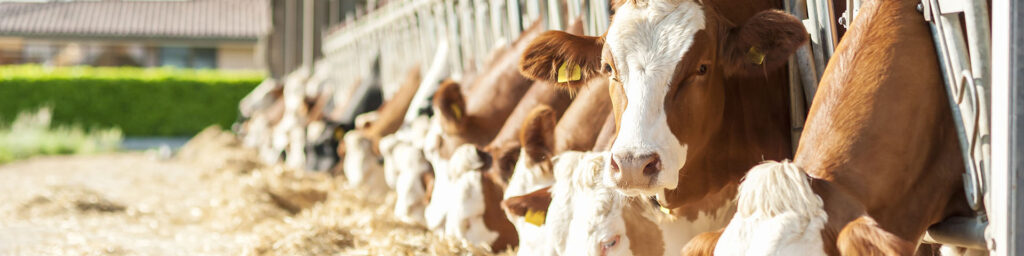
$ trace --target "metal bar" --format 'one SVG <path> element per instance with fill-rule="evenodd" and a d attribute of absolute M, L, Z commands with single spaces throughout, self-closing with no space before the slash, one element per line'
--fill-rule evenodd
<path fill-rule="evenodd" d="M 990 230 L 994 237 L 989 240 L 989 248 L 993 250 L 993 255 L 1001 256 L 1010 255 L 1024 255 L 1024 246 L 1018 242 L 1024 240 L 1020 232 L 1024 231 L 1024 199 L 1024 158 L 1024 93 L 1024 47 L 1018 43 L 1024 41 L 1024 2 L 1012 0 L 993 0 L 992 5 L 992 117 L 992 196 L 992 204 L 989 211 L 992 224 Z"/>

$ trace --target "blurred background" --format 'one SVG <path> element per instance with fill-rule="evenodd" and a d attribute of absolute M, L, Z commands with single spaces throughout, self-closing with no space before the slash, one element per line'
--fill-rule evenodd
<path fill-rule="evenodd" d="M 279 79 L 304 65 L 308 67 L 323 56 L 321 42 L 323 35 L 382 3 L 375 1 L 351 0 L 82 0 L 0 0 L 0 155 L 0 163 L 40 154 L 60 154 L 117 150 L 176 149 L 205 127 L 216 124 L 228 129 L 239 117 L 238 102 L 265 79 Z"/>

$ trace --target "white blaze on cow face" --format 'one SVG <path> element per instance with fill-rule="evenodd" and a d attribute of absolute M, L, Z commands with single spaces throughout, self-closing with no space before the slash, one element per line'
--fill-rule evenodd
<path fill-rule="evenodd" d="M 369 188 L 374 193 L 381 193 L 386 191 L 387 185 L 384 178 L 380 159 L 376 157 L 372 151 L 372 142 L 358 131 L 352 131 L 345 134 L 343 139 L 346 147 L 346 154 L 343 164 L 344 172 L 349 184 L 354 187 L 362 187 Z"/>
<path fill-rule="evenodd" d="M 670 88 L 676 67 L 693 43 L 696 33 L 705 28 L 705 16 L 702 7 L 693 1 L 654 1 L 636 6 L 629 4 L 624 5 L 617 10 L 615 18 L 606 35 L 605 58 L 602 62 L 611 65 L 608 69 L 612 69 L 610 86 L 621 86 L 626 100 L 626 107 L 621 111 L 618 133 L 610 151 L 612 155 L 611 161 L 623 170 L 619 175 L 651 175 L 644 179 L 634 179 L 623 184 L 623 179 L 610 172 L 605 182 L 616 186 L 629 195 L 653 195 L 665 189 L 673 189 L 677 187 L 678 173 L 685 163 L 687 146 L 680 143 L 669 127 L 665 107 L 665 100 Z M 659 170 L 656 174 L 640 174 L 649 163 Z"/>
<path fill-rule="evenodd" d="M 388 187 L 394 189 L 396 185 L 396 180 L 400 171 L 395 162 L 401 159 L 395 158 L 394 150 L 403 142 L 399 141 L 397 134 L 391 134 L 381 138 L 378 145 L 383 161 L 382 167 L 384 171 L 385 180 Z"/>
<path fill-rule="evenodd" d="M 474 244 L 491 244 L 498 238 L 499 234 L 488 229 L 484 222 L 485 206 L 482 179 L 484 163 L 479 157 L 474 146 L 466 144 L 456 149 L 452 156 L 447 175 L 449 180 L 447 184 L 452 187 L 445 189 L 449 194 L 433 198 L 430 204 L 443 203 L 447 204 L 444 215 L 444 234 L 467 240 Z M 456 166 L 456 162 L 464 165 Z"/>
<path fill-rule="evenodd" d="M 447 166 L 448 161 L 440 156 L 440 149 L 443 131 L 440 118 L 436 115 L 431 118 L 430 126 L 424 139 L 423 146 L 423 153 L 425 157 L 435 170 L 435 176 L 430 202 L 427 206 L 424 213 L 428 228 L 432 230 L 443 230 L 443 226 L 445 222 L 447 206 L 447 200 L 438 201 L 446 194 L 449 187 L 450 178 L 448 177 Z"/>
<path fill-rule="evenodd" d="M 553 173 L 549 170 L 545 170 L 544 164 L 551 164 L 548 162 L 532 162 L 528 160 L 528 155 L 523 148 L 521 151 L 513 173 L 509 180 L 508 184 L 504 193 L 504 199 L 508 199 L 514 197 L 524 195 L 543 188 L 553 185 L 555 181 Z M 523 216 L 516 216 L 506 213 L 509 220 L 515 227 L 519 238 L 519 244 L 518 255 L 545 255 L 547 239 L 545 235 L 543 226 L 539 226 L 527 222 Z M 555 157 L 551 161 L 559 161 L 561 157 Z"/>
<path fill-rule="evenodd" d="M 395 189 L 397 193 L 394 213 L 399 219 L 408 223 L 414 223 L 426 225 L 426 221 L 424 215 L 426 204 L 424 200 L 426 189 L 421 178 L 425 173 L 429 172 L 431 167 L 424 157 L 421 150 L 408 143 L 401 143 L 393 148 L 394 165 L 399 171 L 396 178 Z"/>

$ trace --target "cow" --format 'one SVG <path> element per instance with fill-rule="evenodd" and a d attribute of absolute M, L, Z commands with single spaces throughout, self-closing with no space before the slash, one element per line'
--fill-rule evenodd
<path fill-rule="evenodd" d="M 428 185 L 424 177 L 433 174 L 433 168 L 426 159 L 422 152 L 423 138 L 429 127 L 429 117 L 422 115 L 415 118 L 412 122 L 395 133 L 384 137 L 380 142 L 380 147 L 384 160 L 384 172 L 389 185 L 395 190 L 396 194 L 394 213 L 399 220 L 409 223 L 425 225 L 424 212 L 426 205 L 425 199 Z"/>
<path fill-rule="evenodd" d="M 738 211 L 724 232 L 708 234 L 708 240 L 719 236 L 715 253 L 721 255 L 786 255 L 795 253 L 841 255 L 912 255 L 928 226 L 950 217 L 975 215 L 966 203 L 962 180 L 964 164 L 953 118 L 945 92 L 931 32 L 916 8 L 917 1 L 866 1 L 825 69 L 793 162 L 766 162 L 751 169 L 740 187 Z"/>
<path fill-rule="evenodd" d="M 608 116 L 610 112 L 610 100 L 607 94 L 607 82 L 603 79 L 595 79 L 590 86 L 579 94 L 560 119 L 555 111 L 546 106 L 535 107 L 522 124 L 519 137 L 521 148 L 513 171 L 505 189 L 503 199 L 520 196 L 554 184 L 554 179 L 552 169 L 554 156 L 569 150 L 581 151 L 590 150 L 594 145 L 605 118 L 593 118 L 597 116 Z M 510 214 L 507 202 L 502 202 L 502 208 L 506 210 L 506 216 L 517 229 L 519 240 L 519 255 L 535 255 L 541 252 L 531 251 L 544 241 L 540 234 L 540 228 L 530 223 L 520 215 Z"/>
<path fill-rule="evenodd" d="M 533 83 L 521 75 L 515 67 L 527 44 L 541 32 L 541 21 L 537 20 L 517 39 L 502 56 L 496 56 L 489 68 L 476 75 L 470 86 L 465 92 L 457 82 L 449 80 L 443 81 L 435 93 L 432 103 L 433 117 L 423 145 L 424 154 L 435 171 L 433 189 L 426 200 L 445 194 L 450 186 L 444 183 L 450 180 L 447 176 L 448 162 L 457 147 L 466 144 L 483 147 L 497 135 L 505 121 Z M 446 216 L 447 207 L 438 207 L 439 204 L 428 204 L 425 214 L 428 228 L 435 230 L 442 230 Z"/>
<path fill-rule="evenodd" d="M 739 181 L 749 168 L 766 159 L 780 160 L 791 156 L 787 71 L 782 67 L 799 46 L 804 44 L 808 37 L 802 23 L 795 17 L 777 10 L 749 11 L 751 6 L 761 7 L 765 1 L 746 3 L 701 2 L 690 0 L 628 0 L 618 8 L 607 32 L 601 37 L 577 36 L 555 31 L 543 34 L 533 41 L 520 63 L 520 71 L 530 78 L 555 82 L 560 87 L 579 90 L 590 77 L 608 77 L 616 129 L 602 182 L 629 196 L 652 197 L 674 215 L 695 222 L 702 218 L 714 221 L 734 205 L 734 198 Z M 737 25 L 726 19 L 741 11 L 753 14 Z"/>
<path fill-rule="evenodd" d="M 378 146 L 381 138 L 396 131 L 401 127 L 405 113 L 409 106 L 416 91 L 421 83 L 419 68 L 415 67 L 408 71 L 402 84 L 396 95 L 379 107 L 375 112 L 375 117 L 363 127 L 350 131 L 344 135 L 345 154 L 343 171 L 350 185 L 355 186 L 365 186 L 382 193 L 387 188 L 381 164 L 381 158 Z"/>
<path fill-rule="evenodd" d="M 686 240 L 696 235 L 695 231 L 713 229 L 728 221 L 728 208 L 715 214 L 719 218 L 700 218 L 693 220 L 675 217 L 666 209 L 661 207 L 656 201 L 627 196 L 601 182 L 608 152 L 589 152 L 567 151 L 554 158 L 555 184 L 549 188 L 544 188 L 525 195 L 506 199 L 505 206 L 511 215 L 523 216 L 529 220 L 531 213 L 545 216 L 533 222 L 539 224 L 541 231 L 536 235 L 537 243 L 531 244 L 532 248 L 519 248 L 534 254 L 553 255 L 677 255 Z"/>

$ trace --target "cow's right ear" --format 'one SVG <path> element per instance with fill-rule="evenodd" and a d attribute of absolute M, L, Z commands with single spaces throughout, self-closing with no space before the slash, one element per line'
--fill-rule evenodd
<path fill-rule="evenodd" d="M 546 81 L 575 90 L 585 85 L 587 80 L 601 74 L 600 66 L 602 49 L 604 41 L 602 37 L 580 36 L 574 35 L 561 31 L 549 31 L 540 35 L 532 41 L 525 51 L 520 61 L 520 72 L 525 76 L 536 81 Z"/>
<path fill-rule="evenodd" d="M 526 155 L 530 161 L 540 161 L 552 155 L 554 146 L 554 133 L 557 120 L 555 111 L 545 105 L 540 105 L 531 110 L 526 119 L 523 123 L 520 132 L 520 142 Z"/>
<path fill-rule="evenodd" d="M 443 128 L 448 132 L 455 133 L 460 132 L 463 128 L 467 118 L 465 108 L 465 102 L 459 84 L 450 80 L 445 80 L 440 86 L 434 96 L 433 105 L 435 112 L 439 114 Z"/>
<path fill-rule="evenodd" d="M 528 214 L 526 213 L 545 215 L 552 200 L 549 186 L 540 189 L 525 195 L 511 197 L 502 201 L 501 205 L 505 212 L 513 216 L 525 216 Z M 541 220 L 539 225 L 543 224 L 543 219 Z"/>
<path fill-rule="evenodd" d="M 434 188 L 434 184 L 435 176 L 433 169 L 432 168 L 421 175 L 420 180 L 423 184 L 424 188 L 424 192 L 423 201 L 425 205 L 429 205 L 431 200 L 432 192 Z"/>

